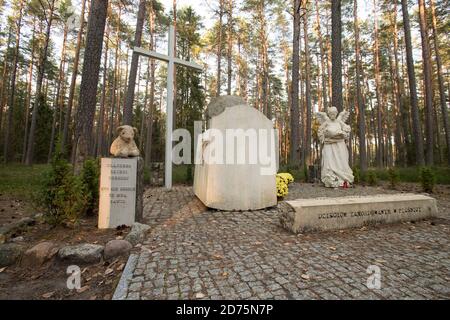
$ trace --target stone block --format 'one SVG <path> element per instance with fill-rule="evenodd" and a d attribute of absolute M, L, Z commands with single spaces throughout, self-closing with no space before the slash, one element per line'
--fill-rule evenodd
<path fill-rule="evenodd" d="M 283 227 L 295 233 L 310 231 L 319 231 L 344 229 L 379 223 L 392 223 L 406 221 L 413 221 L 420 220 L 437 216 L 437 207 L 435 199 L 428 196 L 416 194 L 395 194 L 391 195 L 384 195 L 353 197 L 322 198 L 310 199 L 299 199 L 291 201 L 286 201 L 294 210 L 284 212 L 280 218 L 281 223 Z"/>

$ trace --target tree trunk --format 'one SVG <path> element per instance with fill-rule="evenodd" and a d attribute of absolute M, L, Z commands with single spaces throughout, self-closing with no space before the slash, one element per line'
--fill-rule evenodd
<path fill-rule="evenodd" d="M 326 113 L 328 109 L 327 91 L 326 68 L 326 62 L 325 58 L 326 54 L 323 42 L 321 30 L 321 27 L 319 11 L 319 5 L 318 0 L 315 1 L 316 11 L 316 26 L 318 35 L 320 51 L 321 71 L 322 74 L 321 79 L 322 93 L 323 105 L 323 109 Z"/>
<path fill-rule="evenodd" d="M 224 10 L 223 5 L 224 7 L 223 1 L 225 0 L 219 0 L 219 36 L 217 48 L 217 91 L 216 95 L 217 97 L 221 95 L 221 68 L 222 48 L 222 37 L 223 37 L 222 33 L 222 29 Z"/>
<path fill-rule="evenodd" d="M 408 0 L 401 0 L 402 4 L 403 22 L 404 26 L 405 40 L 406 54 L 408 74 L 411 105 L 411 109 L 413 129 L 414 141 L 416 157 L 416 165 L 425 165 L 424 152 L 422 131 L 419 114 L 417 92 L 413 57 L 412 52 L 411 32 L 410 27 L 410 23 L 408 9 Z"/>
<path fill-rule="evenodd" d="M 393 9 L 394 43 L 394 53 L 393 51 L 394 59 L 394 80 L 395 82 L 394 87 L 396 90 L 396 98 L 401 119 L 400 120 L 403 136 L 403 141 L 401 141 L 402 147 L 401 145 L 400 152 L 404 153 L 402 154 L 403 161 L 402 165 L 407 165 L 410 161 L 412 157 L 410 154 L 410 144 L 411 146 L 408 112 L 407 107 L 402 97 L 405 95 L 403 82 L 400 81 L 400 77 L 398 55 L 399 48 L 398 47 L 398 41 L 397 18 L 397 0 L 395 0 L 393 4 L 394 8 Z"/>
<path fill-rule="evenodd" d="M 176 100 L 177 94 L 177 66 L 178 65 L 174 64 L 174 77 L 173 90 L 174 94 L 173 105 L 173 113 L 172 111 L 173 119 L 173 130 L 176 130 L 177 126 L 177 98 Z M 173 9 L 174 19 L 173 23 L 174 29 L 174 56 L 177 56 L 177 1 L 173 0 Z M 175 142 L 172 142 L 173 146 Z"/>
<path fill-rule="evenodd" d="M 258 13 L 260 21 L 260 39 L 261 43 L 262 67 L 261 95 L 262 109 L 267 118 L 272 119 L 272 115 L 271 108 L 268 101 L 269 95 L 269 72 L 268 49 L 268 42 L 266 30 L 266 19 L 264 10 L 265 8 L 265 0 L 259 2 L 258 9 Z"/>
<path fill-rule="evenodd" d="M 16 33 L 14 57 L 13 67 L 12 71 L 11 80 L 10 91 L 9 104 L 8 115 L 4 145 L 4 162 L 7 163 L 9 158 L 10 135 L 13 122 L 14 105 L 15 101 L 16 81 L 18 64 L 20 43 L 21 37 L 21 30 L 22 24 L 23 10 L 24 0 L 20 0 L 19 11 L 19 17 L 16 24 Z"/>
<path fill-rule="evenodd" d="M 383 103 L 381 94 L 382 88 L 381 89 L 380 66 L 380 55 L 378 33 L 378 24 L 377 7 L 378 5 L 377 0 L 373 0 L 374 14 L 374 23 L 375 27 L 374 32 L 374 49 L 375 71 L 375 84 L 376 88 L 377 112 L 377 133 L 378 143 L 377 156 L 376 161 L 377 167 L 382 167 L 384 163 L 383 158 L 384 151 L 383 134 L 383 128 L 382 130 L 383 122 L 382 115 Z"/>
<path fill-rule="evenodd" d="M 64 80 L 64 69 L 65 59 L 66 45 L 68 30 L 68 26 L 66 23 L 64 30 L 62 49 L 60 62 L 59 69 L 59 73 L 55 100 L 54 105 L 54 117 L 53 121 L 51 137 L 50 141 L 48 157 L 48 163 L 50 163 L 52 156 L 54 148 L 55 140 L 56 133 L 57 113 L 58 108 L 62 109 L 61 99 L 60 98 L 61 92 L 61 88 L 63 84 Z"/>
<path fill-rule="evenodd" d="M 307 1 L 305 4 L 305 12 L 303 16 L 304 33 L 305 55 L 305 96 L 306 104 L 305 102 L 306 110 L 306 130 L 304 138 L 305 160 L 304 162 L 305 166 L 311 165 L 311 136 L 312 128 L 311 130 L 312 114 L 311 91 L 310 75 L 311 71 L 310 64 L 309 43 L 308 24 L 308 14 Z"/>
<path fill-rule="evenodd" d="M 331 5 L 332 15 L 332 80 L 332 106 L 336 107 L 340 113 L 343 109 L 342 86 L 342 73 L 341 42 L 342 32 L 341 9 L 341 0 L 333 0 Z"/>
<path fill-rule="evenodd" d="M 431 74 L 430 51 L 428 35 L 427 16 L 424 0 L 419 0 L 419 16 L 420 28 L 422 43 L 423 70 L 424 78 L 424 84 L 426 124 L 426 161 L 426 165 L 433 165 L 434 144 L 433 141 L 434 130 L 433 117 L 433 102 L 432 83 Z"/>
<path fill-rule="evenodd" d="M 366 138 L 365 107 L 361 91 L 361 69 L 360 52 L 359 33 L 358 14 L 357 16 L 358 8 L 358 0 L 354 0 L 354 27 L 355 45 L 356 79 L 356 98 L 358 113 L 358 127 L 359 149 L 359 164 L 361 172 L 365 173 L 367 170 Z"/>
<path fill-rule="evenodd" d="M 29 117 L 31 106 L 32 87 L 33 71 L 34 64 L 35 46 L 35 40 L 36 18 L 33 18 L 33 28 L 31 40 L 32 44 L 28 74 L 27 91 L 27 97 L 25 107 L 25 126 L 23 139 L 22 152 L 22 157 L 21 162 L 25 164 L 26 156 L 27 143 L 28 135 L 29 121 Z"/>
<path fill-rule="evenodd" d="M 300 161 L 300 149 L 298 144 L 299 140 L 299 52 L 300 20 L 301 0 L 295 0 L 294 3 L 293 36 L 292 79 L 291 100 L 290 133 L 290 161 L 291 165 L 298 165 Z"/>
<path fill-rule="evenodd" d="M 145 150 L 145 166 L 149 169 L 151 162 L 151 158 L 153 131 L 153 111 L 154 107 L 155 85 L 155 63 L 154 59 L 151 59 L 150 64 L 150 74 L 147 74 L 147 82 L 149 78 L 151 78 L 150 101 L 148 110 L 147 125 L 146 139 Z M 154 37 L 155 21 L 155 17 L 153 9 L 153 6 L 151 6 L 150 23 L 150 49 L 154 49 Z M 148 87 L 148 82 L 146 87 Z"/>
<path fill-rule="evenodd" d="M 394 116 L 394 123 L 396 123 L 394 131 L 395 133 L 394 139 L 395 143 L 396 155 L 395 164 L 400 166 L 404 166 L 406 162 L 406 143 L 402 141 L 401 128 L 402 118 L 400 112 L 401 106 L 401 98 L 397 81 L 396 76 L 395 63 L 392 58 L 392 50 L 389 46 L 388 48 L 389 62 L 391 83 L 393 88 L 392 93 L 393 107 L 392 112 Z"/>
<path fill-rule="evenodd" d="M 42 93 L 42 86 L 44 78 L 45 67 L 47 60 L 48 50 L 50 39 L 50 34 L 54 16 L 55 4 L 55 0 L 49 2 L 49 10 L 46 15 L 47 25 L 43 49 L 41 53 L 40 60 L 38 68 L 38 74 L 36 84 L 35 102 L 33 107 L 31 124 L 28 141 L 26 161 L 26 165 L 32 165 L 34 156 L 34 148 L 35 134 L 40 104 L 44 101 L 45 97 Z"/>
<path fill-rule="evenodd" d="M 103 155 L 104 147 L 104 134 L 105 112 L 106 96 L 107 86 L 108 64 L 109 40 L 110 29 L 107 27 L 105 46 L 104 54 L 103 79 L 102 92 L 100 104 L 99 118 L 98 122 L 97 131 L 97 148 L 96 153 L 97 157 L 101 157 Z"/>
<path fill-rule="evenodd" d="M 1 90 L 0 91 L 0 132 L 2 131 L 3 117 L 4 109 L 6 104 L 8 89 L 8 81 L 0 81 Z M 9 70 L 8 66 L 9 67 L 8 61 L 9 63 L 9 58 L 8 53 L 10 49 L 12 38 L 12 29 L 10 26 L 8 34 L 8 39 L 6 49 L 4 56 L 3 69 L 2 79 L 7 79 Z"/>
<path fill-rule="evenodd" d="M 115 51 L 114 65 L 113 84 L 111 92 L 111 97 L 110 101 L 111 101 L 109 125 L 108 128 L 108 135 L 107 144 L 108 148 L 111 145 L 114 132 L 113 130 L 114 126 L 114 121 L 116 105 L 116 98 L 117 100 L 116 94 L 118 78 L 119 62 L 119 54 L 120 40 L 119 33 L 120 35 L 120 30 L 116 30 L 116 35 L 117 39 Z M 117 113 L 119 112 L 118 110 Z"/>
<path fill-rule="evenodd" d="M 233 0 L 228 0 L 228 19 L 227 23 L 228 27 L 228 32 L 227 59 L 227 69 L 228 67 L 227 74 L 227 94 L 231 96 L 232 70 L 232 58 L 233 36 Z"/>
<path fill-rule="evenodd" d="M 133 115 L 133 105 L 135 93 L 135 89 L 137 73 L 138 66 L 139 60 L 139 54 L 133 52 L 131 65 L 129 73 L 128 86 L 127 94 L 126 96 L 123 114 L 123 124 L 128 125 L 132 125 Z M 141 42 L 146 12 L 146 0 L 140 0 L 139 8 L 136 27 L 135 37 L 133 45 L 135 47 L 141 47 Z"/>
<path fill-rule="evenodd" d="M 69 90 L 69 95 L 67 108 L 64 121 L 64 126 L 62 138 L 61 143 L 61 150 L 65 150 L 65 146 L 68 142 L 68 136 L 70 123 L 72 115 L 72 111 L 74 99 L 76 83 L 77 78 L 78 74 L 79 62 L 80 53 L 85 22 L 84 21 L 86 0 L 82 0 L 81 7 L 80 25 L 80 29 L 77 36 L 77 41 L 74 60 L 73 67 L 73 71 L 71 79 L 71 82 Z"/>
<path fill-rule="evenodd" d="M 75 171 L 79 172 L 82 164 L 88 156 L 92 156 L 92 131 L 97 99 L 97 90 L 99 78 L 99 73 L 107 13 L 108 1 L 102 0 L 93 0 L 91 5 L 86 40 L 86 46 L 85 50 L 80 91 L 79 107 L 77 111 L 77 119 L 76 130 L 73 154 L 75 155 Z"/>
<path fill-rule="evenodd" d="M 439 41 L 437 31 L 437 25 L 434 0 L 430 0 L 432 19 L 433 40 L 435 53 L 437 72 L 439 91 L 439 99 L 443 121 L 443 125 L 444 127 L 446 140 L 447 150 L 447 162 L 450 166 L 450 127 L 448 114 L 448 110 L 445 93 L 444 83 L 441 58 L 439 50 Z"/>

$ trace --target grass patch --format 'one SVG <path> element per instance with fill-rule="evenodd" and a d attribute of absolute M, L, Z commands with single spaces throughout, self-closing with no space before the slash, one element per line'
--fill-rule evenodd
<path fill-rule="evenodd" d="M 194 170 L 193 167 L 189 168 L 192 165 L 174 165 L 173 168 L 172 178 L 174 184 L 185 184 L 192 185 L 193 181 L 193 174 Z"/>
<path fill-rule="evenodd" d="M 18 164 L 10 164 L 8 165 L 0 165 L 0 193 L 4 195 L 11 196 L 19 200 L 31 200 L 31 196 L 38 188 L 43 174 L 49 167 L 49 165 L 45 164 L 29 166 Z"/>
<path fill-rule="evenodd" d="M 305 182 L 306 180 L 306 175 L 307 177 L 306 171 L 307 169 L 299 166 L 285 165 L 280 165 L 278 172 L 283 173 L 290 173 L 293 177 L 295 182 Z"/>
<path fill-rule="evenodd" d="M 421 183 L 421 172 L 422 172 L 420 167 L 407 167 L 409 168 L 396 167 L 395 170 L 398 175 L 398 182 L 410 182 Z M 430 169 L 432 173 L 436 178 L 435 183 L 439 184 L 450 185 L 450 167 L 431 167 Z M 380 169 L 372 168 L 379 180 L 390 181 L 391 178 L 389 173 L 389 169 Z"/>

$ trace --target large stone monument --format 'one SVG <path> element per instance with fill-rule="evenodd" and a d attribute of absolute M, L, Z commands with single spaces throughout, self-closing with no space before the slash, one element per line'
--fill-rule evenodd
<path fill-rule="evenodd" d="M 345 141 L 349 138 L 350 130 L 351 132 L 350 126 L 345 123 L 349 116 L 348 111 L 343 111 L 338 115 L 338 111 L 334 106 L 328 109 L 328 114 L 321 112 L 317 112 L 316 116 L 321 125 L 318 131 L 319 140 L 322 146 L 321 173 L 321 179 L 325 186 L 326 187 L 336 188 L 342 186 L 347 183 L 349 185 L 353 183 L 354 179 L 353 172 L 349 165 L 349 155 L 347 146 Z"/>
<path fill-rule="evenodd" d="M 99 215 L 98 228 L 102 229 L 113 228 L 124 225 L 131 226 L 134 222 L 142 220 L 143 206 L 143 159 L 139 157 L 139 152 L 134 141 L 134 137 L 137 131 L 136 129 L 129 126 L 122 126 L 117 129 L 118 136 L 111 146 L 110 153 L 116 157 L 112 158 L 101 158 L 101 165 L 100 186 L 99 207 Z"/>
<path fill-rule="evenodd" d="M 209 129 L 199 136 L 196 151 L 196 162 L 194 180 L 194 191 L 198 198 L 208 207 L 223 210 L 256 210 L 277 205 L 276 189 L 277 151 L 276 131 L 273 127 L 273 123 L 262 113 L 256 109 L 248 106 L 242 98 L 235 96 L 224 96 L 214 99 L 209 105 L 207 111 Z"/>

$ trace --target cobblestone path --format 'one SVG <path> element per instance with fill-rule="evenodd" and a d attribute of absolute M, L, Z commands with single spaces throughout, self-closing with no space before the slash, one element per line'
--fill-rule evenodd
<path fill-rule="evenodd" d="M 224 212 L 207 210 L 194 195 L 190 187 L 178 186 L 169 192 L 161 188 L 149 189 L 145 195 L 145 220 L 152 228 L 139 254 L 135 255 L 125 293 L 126 299 L 450 299 L 450 220 L 446 219 L 378 226 L 342 231 L 293 235 L 280 227 L 278 216 L 282 210 L 289 210 L 284 202 L 272 209 L 250 212 Z M 369 266 L 379 267 L 381 289 L 368 289 L 367 282 L 372 273 L 367 272 Z M 351 194 L 377 193 L 390 192 L 365 188 L 365 190 L 352 190 Z M 294 185 L 293 196 L 298 197 L 302 194 L 300 185 Z"/>

